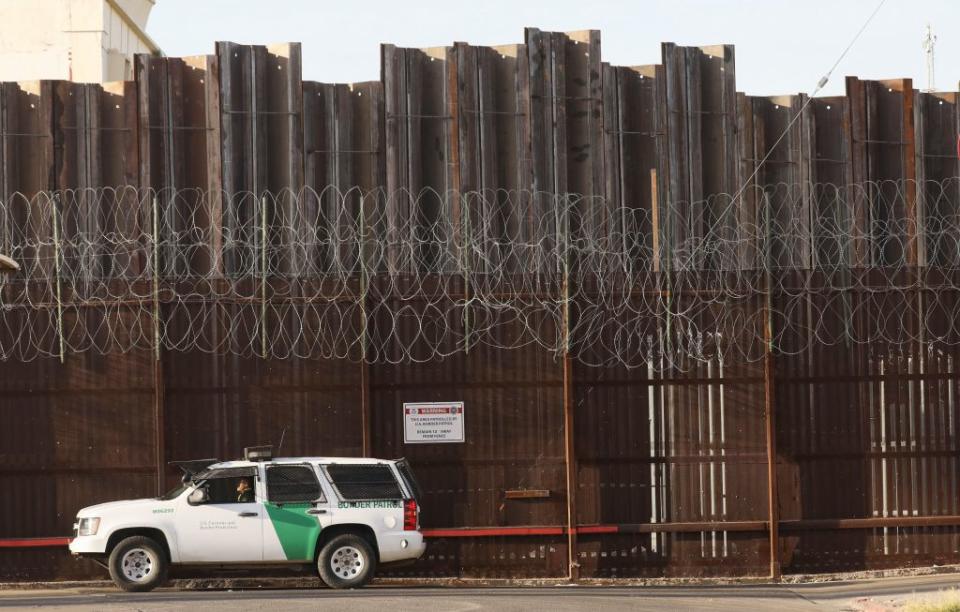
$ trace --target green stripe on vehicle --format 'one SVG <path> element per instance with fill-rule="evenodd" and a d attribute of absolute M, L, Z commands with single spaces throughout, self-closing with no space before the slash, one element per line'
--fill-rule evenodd
<path fill-rule="evenodd" d="M 322 527 L 315 517 L 306 513 L 314 505 L 310 503 L 288 503 L 280 505 L 267 502 L 266 507 L 268 515 L 280 542 L 286 559 L 292 561 L 296 560 L 313 561 L 317 539 Z"/>

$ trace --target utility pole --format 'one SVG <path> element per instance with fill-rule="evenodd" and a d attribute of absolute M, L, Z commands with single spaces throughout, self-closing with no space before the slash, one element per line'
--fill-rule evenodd
<path fill-rule="evenodd" d="M 938 38 L 933 34 L 932 25 L 928 23 L 922 43 L 922 47 L 926 54 L 927 76 L 927 91 L 931 92 L 935 90 L 934 66 L 934 48 Z"/>

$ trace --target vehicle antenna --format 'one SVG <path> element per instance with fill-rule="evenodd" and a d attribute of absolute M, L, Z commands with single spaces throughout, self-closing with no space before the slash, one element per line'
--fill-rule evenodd
<path fill-rule="evenodd" d="M 280 456 L 280 452 L 282 448 L 283 443 L 286 431 L 287 431 L 287 427 L 285 427 L 282 431 L 280 440 L 277 451 L 277 456 Z"/>

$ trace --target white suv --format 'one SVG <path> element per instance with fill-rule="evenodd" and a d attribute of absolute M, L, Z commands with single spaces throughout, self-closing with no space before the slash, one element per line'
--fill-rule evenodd
<path fill-rule="evenodd" d="M 224 462 L 209 460 L 178 463 L 185 473 L 183 485 L 160 498 L 112 502 L 84 508 L 78 514 L 70 549 L 74 555 L 92 558 L 108 568 L 114 582 L 126 591 L 148 591 L 163 583 L 170 564 L 260 565 L 315 564 L 323 581 L 332 588 L 361 587 L 373 577 L 378 564 L 418 559 L 426 549 L 419 527 L 418 487 L 408 464 L 403 460 L 311 457 L 271 459 L 269 448 L 259 447 L 245 451 L 245 460 Z"/>

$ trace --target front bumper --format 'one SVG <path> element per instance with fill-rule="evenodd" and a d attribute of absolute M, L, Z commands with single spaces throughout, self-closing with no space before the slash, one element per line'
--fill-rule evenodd
<path fill-rule="evenodd" d="M 78 536 L 73 538 L 69 545 L 70 552 L 75 555 L 98 554 L 105 554 L 107 547 L 108 537 L 99 535 L 91 536 Z"/>

